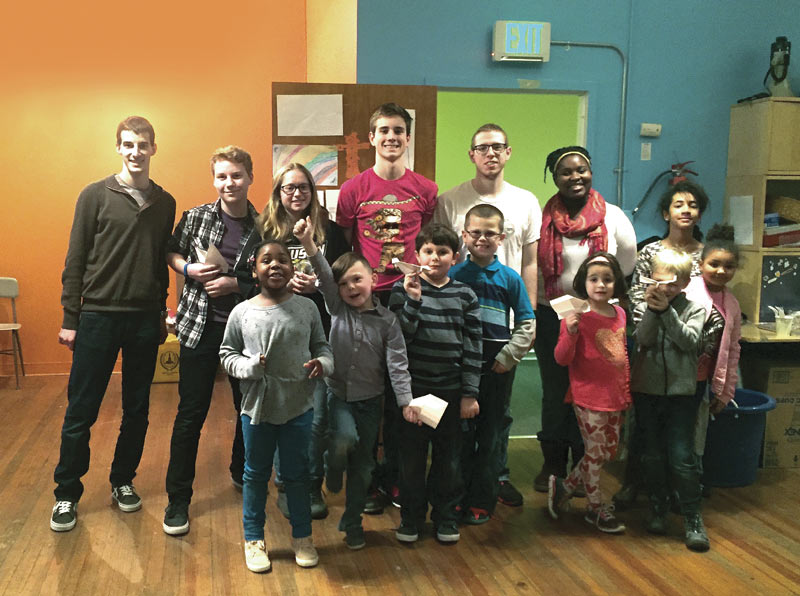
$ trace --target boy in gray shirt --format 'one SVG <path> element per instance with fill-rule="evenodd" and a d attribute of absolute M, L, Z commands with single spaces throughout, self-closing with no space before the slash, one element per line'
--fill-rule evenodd
<path fill-rule="evenodd" d="M 330 266 L 313 242 L 313 228 L 309 218 L 297 222 L 293 231 L 295 237 L 300 240 L 310 259 L 331 317 L 330 343 L 335 354 L 334 373 L 327 378 L 329 418 L 331 436 L 328 450 L 326 486 L 333 494 L 342 490 L 342 474 L 347 471 L 346 505 L 338 529 L 346 533 L 345 542 L 350 549 L 356 550 L 365 547 L 361 518 L 375 462 L 372 449 L 377 437 L 383 407 L 384 381 L 387 371 L 405 420 L 417 423 L 417 412 L 409 404 L 411 400 L 411 385 L 405 344 L 401 329 L 395 315 L 375 300 L 371 294 L 377 278 L 367 261 L 355 252 L 345 253 Z"/>

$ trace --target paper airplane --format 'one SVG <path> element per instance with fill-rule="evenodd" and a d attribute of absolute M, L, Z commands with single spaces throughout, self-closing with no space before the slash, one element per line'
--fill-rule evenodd
<path fill-rule="evenodd" d="M 587 301 L 570 295 L 565 295 L 550 301 L 551 306 L 557 314 L 559 319 L 563 319 L 570 314 L 574 312 L 583 313 L 589 311 L 590 307 Z"/>
<path fill-rule="evenodd" d="M 437 426 L 448 404 L 445 400 L 443 400 L 432 394 L 428 394 L 411 400 L 409 405 L 418 408 L 419 412 L 419 419 L 425 424 L 435 429 Z"/>

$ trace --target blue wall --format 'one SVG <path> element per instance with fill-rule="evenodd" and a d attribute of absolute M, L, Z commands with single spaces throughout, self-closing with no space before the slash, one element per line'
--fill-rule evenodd
<path fill-rule="evenodd" d="M 656 175 L 674 162 L 690 160 L 713 200 L 701 227 L 705 229 L 722 218 L 730 107 L 738 99 L 759 92 L 768 64 L 770 43 L 782 34 L 795 44 L 791 68 L 795 93 L 800 93 L 800 3 L 796 0 L 710 0 L 704 3 L 699 0 L 606 0 L 535 1 L 409 0 L 401 4 L 388 0 L 361 0 L 358 11 L 358 83 L 415 84 L 475 88 L 518 88 L 518 79 L 539 79 L 542 89 L 589 91 L 587 146 L 593 156 L 594 186 L 611 202 L 615 201 L 620 79 L 622 62 L 611 50 L 551 47 L 551 61 L 544 64 L 495 63 L 490 60 L 491 32 L 495 20 L 551 21 L 553 40 L 615 43 L 629 58 L 628 102 L 623 209 L 632 210 Z M 662 181 L 634 221 L 640 239 L 663 231 L 663 222 L 655 211 L 656 196 L 667 187 Z M 645 140 L 638 135 L 640 122 L 662 123 L 662 137 Z M 652 161 L 640 161 L 640 142 L 652 140 Z M 530 166 L 541 172 L 543 163 Z"/>

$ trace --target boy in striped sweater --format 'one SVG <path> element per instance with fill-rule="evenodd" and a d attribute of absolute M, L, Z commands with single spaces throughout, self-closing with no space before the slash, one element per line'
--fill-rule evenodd
<path fill-rule="evenodd" d="M 402 422 L 401 437 L 402 451 L 400 460 L 401 524 L 395 534 L 400 542 L 415 542 L 427 515 L 428 497 L 432 506 L 431 516 L 438 541 L 455 542 L 459 540 L 457 507 L 463 491 L 460 467 L 461 435 L 460 419 L 477 416 L 481 358 L 481 325 L 478 299 L 468 286 L 449 277 L 449 270 L 455 259 L 459 244 L 458 237 L 448 226 L 433 223 L 418 234 L 415 244 L 419 264 L 428 268 L 420 272 L 408 275 L 394 285 L 389 302 L 390 309 L 398 316 L 406 342 L 414 397 L 432 393 L 449 403 L 436 429 L 407 422 Z M 426 487 L 426 469 L 428 446 L 433 443 L 431 473 Z"/>

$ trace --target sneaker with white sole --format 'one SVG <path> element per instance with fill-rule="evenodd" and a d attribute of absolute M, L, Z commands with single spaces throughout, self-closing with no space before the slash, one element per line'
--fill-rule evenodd
<path fill-rule="evenodd" d="M 129 484 L 112 488 L 112 500 L 117 503 L 119 509 L 125 512 L 134 512 L 142 508 L 142 501 L 138 494 L 137 494 L 133 485 Z"/>
<path fill-rule="evenodd" d="M 51 530 L 58 532 L 65 532 L 74 528 L 77 520 L 77 503 L 69 501 L 57 501 L 53 508 L 50 523 Z"/>
<path fill-rule="evenodd" d="M 616 534 L 623 533 L 626 528 L 622 522 L 613 515 L 613 506 L 605 504 L 596 509 L 588 509 L 584 519 L 589 523 L 595 526 L 599 530 L 606 533 Z"/>
<path fill-rule="evenodd" d="M 548 483 L 548 497 L 547 501 L 549 514 L 554 519 L 558 519 L 560 513 L 567 511 L 569 507 L 569 500 L 572 496 L 564 485 L 564 481 L 554 475 L 550 475 Z"/>
<path fill-rule="evenodd" d="M 271 566 L 264 540 L 257 540 L 253 541 L 245 541 L 244 546 L 246 564 L 249 570 L 256 573 L 262 573 L 270 570 Z"/>
<path fill-rule="evenodd" d="M 162 526 L 163 531 L 168 535 L 177 536 L 183 535 L 189 532 L 189 526 L 188 505 L 180 502 L 169 503 L 165 510 L 165 514 Z"/>
<path fill-rule="evenodd" d="M 292 538 L 292 545 L 295 555 L 295 559 L 298 566 L 306 568 L 315 566 L 319 563 L 319 559 L 317 551 L 313 544 L 311 536 L 300 538 Z"/>

